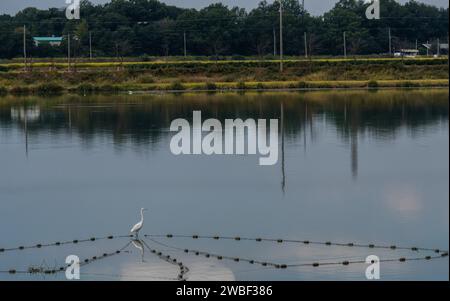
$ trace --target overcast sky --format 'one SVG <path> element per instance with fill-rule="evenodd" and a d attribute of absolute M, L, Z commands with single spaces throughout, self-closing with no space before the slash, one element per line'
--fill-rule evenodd
<path fill-rule="evenodd" d="M 18 11 L 27 7 L 47 8 L 52 7 L 66 7 L 65 0 L 0 0 L 0 14 L 14 14 Z M 187 7 L 202 8 L 212 3 L 221 2 L 229 6 L 237 6 L 249 9 L 256 7 L 260 0 L 164 0 L 163 2 L 181 7 Z M 319 15 L 333 7 L 333 4 L 339 0 L 305 0 L 305 6 L 308 11 L 316 15 Z M 449 4 L 449 0 L 421 0 L 421 2 L 447 8 Z M 91 0 L 92 3 L 104 3 L 109 2 L 109 0 Z M 399 2 L 404 2 L 407 0 L 399 0 Z M 272 2 L 272 0 L 268 0 L 268 2 Z"/>

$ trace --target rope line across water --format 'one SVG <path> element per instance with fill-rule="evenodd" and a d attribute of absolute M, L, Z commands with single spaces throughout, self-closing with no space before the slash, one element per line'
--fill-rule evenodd
<path fill-rule="evenodd" d="M 394 245 L 383 245 L 369 244 L 324 242 L 305 240 L 263 238 L 261 237 L 257 238 L 222 236 L 182 235 L 164 234 L 145 234 L 144 237 L 160 245 L 188 254 L 201 255 L 207 258 L 214 258 L 218 260 L 229 260 L 242 263 L 257 264 L 266 267 L 281 269 L 300 267 L 334 266 L 341 265 L 347 266 L 351 264 L 365 264 L 366 260 L 349 260 L 320 262 L 313 262 L 297 264 L 284 264 L 258 260 L 228 256 L 197 250 L 185 249 L 164 244 L 153 239 L 154 238 L 187 238 L 196 240 L 201 239 L 242 241 L 267 242 L 280 244 L 287 243 L 291 243 L 307 245 L 318 245 L 361 248 L 376 249 L 407 250 L 417 252 L 433 252 L 435 255 L 393 258 L 379 260 L 384 263 L 390 262 L 427 261 L 448 257 L 448 251 L 437 249 L 418 247 L 405 247 Z M 0 248 L 0 253 L 33 249 L 39 249 L 47 247 L 55 247 L 59 246 L 104 240 L 111 240 L 121 238 L 133 238 L 135 235 L 112 235 L 101 237 L 92 237 L 88 239 L 66 241 L 9 248 Z M 160 259 L 178 267 L 179 271 L 177 279 L 181 281 L 186 280 L 185 275 L 189 272 L 189 268 L 174 258 L 150 247 L 145 241 L 140 240 L 151 253 L 159 257 Z M 4 270 L 0 270 L 0 273 L 17 274 L 55 274 L 66 270 L 69 265 L 53 268 L 31 267 L 26 270 L 18 270 L 14 269 Z M 79 266 L 85 266 L 99 260 L 120 254 L 133 242 L 129 241 L 125 246 L 113 252 L 103 254 L 82 260 Z"/>
<path fill-rule="evenodd" d="M 162 260 L 168 262 L 169 264 L 176 265 L 179 269 L 179 273 L 177 279 L 177 280 L 181 281 L 185 281 L 186 280 L 185 275 L 189 272 L 189 268 L 175 258 L 173 258 L 169 255 L 163 254 L 162 252 L 152 248 L 144 241 L 142 240 L 143 243 L 151 253 L 156 255 L 157 256 Z"/>
<path fill-rule="evenodd" d="M 57 241 L 53 243 L 38 243 L 33 245 L 25 246 L 21 246 L 8 248 L 4 248 L 0 247 L 0 253 L 6 252 L 26 250 L 33 249 L 39 249 L 49 247 L 62 246 L 72 244 L 76 244 L 88 242 L 93 242 L 103 240 L 111 240 L 119 238 L 128 238 L 135 237 L 132 235 L 108 235 L 110 236 L 98 237 L 93 237 L 86 239 L 77 239 L 66 241 Z"/>
<path fill-rule="evenodd" d="M 201 239 L 224 240 L 244 241 L 267 242 L 272 242 L 280 244 L 285 243 L 292 243 L 308 245 L 324 245 L 328 246 L 351 247 L 361 248 L 378 249 L 403 250 L 406 250 L 418 252 L 422 251 L 425 252 L 433 252 L 437 254 L 444 255 L 443 257 L 448 256 L 448 251 L 445 250 L 419 247 L 405 247 L 394 245 L 378 245 L 374 244 L 346 243 L 338 243 L 329 241 L 323 242 L 306 240 L 292 239 L 284 239 L 262 238 L 263 237 L 256 238 L 252 238 L 236 236 L 235 237 L 225 236 L 218 236 L 188 235 L 159 234 L 145 234 L 144 237 L 149 238 L 182 238 Z"/>
<path fill-rule="evenodd" d="M 218 260 L 228 260 L 236 262 L 241 262 L 260 265 L 264 267 L 272 267 L 278 269 L 283 269 L 299 267 L 308 267 L 331 266 L 341 266 L 339 265 L 347 266 L 351 264 L 366 264 L 366 260 L 349 260 L 326 262 L 314 262 L 298 264 L 284 264 L 258 260 L 222 255 L 199 250 L 185 249 L 180 248 L 161 243 L 152 239 L 155 242 L 178 251 L 181 251 L 187 254 L 193 254 L 197 256 L 203 255 L 207 258 L 214 258 Z M 417 257 L 406 257 L 383 259 L 378 260 L 380 263 L 397 262 L 403 263 L 409 261 L 426 261 L 444 258 L 448 256 L 448 252 L 443 252 L 438 254 L 440 255 Z M 198 239 L 201 237 L 194 234 L 193 239 Z M 165 236 L 169 238 L 178 237 L 178 236 L 169 236 Z M 272 239 L 266 239 L 266 241 L 273 241 Z M 146 235 L 146 237 L 150 237 L 150 235 Z M 203 237 L 207 239 L 211 237 Z M 234 239 L 239 241 L 242 239 Z M 254 239 L 246 239 L 250 241 Z M 217 236 L 212 238 L 217 239 Z M 436 250 L 433 251 L 437 254 Z"/>
<path fill-rule="evenodd" d="M 57 267 L 52 268 L 38 267 L 30 267 L 26 270 L 11 269 L 7 270 L 0 270 L 0 273 L 15 274 L 56 274 L 65 271 L 71 264 L 66 264 L 68 265 Z M 131 244 L 131 240 L 123 247 L 113 252 L 105 253 L 100 254 L 102 255 L 90 257 L 80 261 L 80 267 L 85 266 L 94 262 L 111 257 L 120 254 Z"/>

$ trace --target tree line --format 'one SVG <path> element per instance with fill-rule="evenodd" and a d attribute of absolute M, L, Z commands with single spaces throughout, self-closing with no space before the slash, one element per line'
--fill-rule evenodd
<path fill-rule="evenodd" d="M 26 25 L 26 40 L 29 56 L 36 57 L 61 57 L 66 55 L 69 34 L 71 38 L 71 50 L 74 56 L 83 57 L 89 56 L 90 44 L 95 57 L 156 56 L 182 56 L 186 51 L 189 56 L 269 56 L 279 53 L 280 1 L 269 3 L 265 1 L 260 2 L 257 8 L 247 11 L 242 8 L 234 7 L 230 8 L 220 3 L 213 4 L 201 9 L 186 9 L 167 5 L 156 0 L 115 0 L 103 5 L 94 5 L 87 0 L 81 0 L 81 20 L 66 20 L 64 9 L 51 8 L 47 10 L 39 10 L 35 8 L 26 8 L 13 16 L 0 15 L 0 58 L 11 58 L 23 56 L 23 29 Z M 281 0 L 283 8 L 283 24 L 284 54 L 289 55 L 305 55 L 305 51 L 312 55 L 342 55 L 344 45 L 343 35 L 345 31 L 347 54 L 352 55 L 383 54 L 389 52 L 389 30 L 390 32 L 392 49 L 413 48 L 428 41 L 436 43 L 437 39 L 447 43 L 448 37 L 448 10 L 425 4 L 412 0 L 403 5 L 393 0 L 381 0 L 381 20 L 369 20 L 364 16 L 368 4 L 361 0 L 341 0 L 329 11 L 320 16 L 314 16 L 304 9 L 298 0 Z M 31 39 L 36 36 L 64 36 L 63 43 L 59 46 L 42 45 L 36 46 Z"/>

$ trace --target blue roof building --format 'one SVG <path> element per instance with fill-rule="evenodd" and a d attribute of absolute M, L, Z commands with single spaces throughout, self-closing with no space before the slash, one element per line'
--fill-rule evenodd
<path fill-rule="evenodd" d="M 33 37 L 33 40 L 36 46 L 38 46 L 41 44 L 49 44 L 52 46 L 60 46 L 62 42 L 63 38 L 61 37 Z"/>

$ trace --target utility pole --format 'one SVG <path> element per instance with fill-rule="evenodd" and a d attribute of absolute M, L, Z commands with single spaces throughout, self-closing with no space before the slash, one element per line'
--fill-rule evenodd
<path fill-rule="evenodd" d="M 187 44 L 186 35 L 186 31 L 183 32 L 184 44 L 184 56 L 186 59 L 187 55 Z"/>
<path fill-rule="evenodd" d="M 304 32 L 304 40 L 305 54 L 305 58 L 308 58 L 308 49 L 307 38 L 307 34 L 308 33 Z"/>
<path fill-rule="evenodd" d="M 391 30 L 390 26 L 388 30 L 389 40 L 389 55 L 392 55 L 392 39 L 391 34 Z"/>
<path fill-rule="evenodd" d="M 24 25 L 23 28 L 23 46 L 24 62 L 24 70 L 26 73 L 27 69 L 27 58 L 26 41 L 26 25 Z"/>
<path fill-rule="evenodd" d="M 89 34 L 89 47 L 90 51 L 89 49 L 90 55 L 90 59 L 91 61 L 93 57 L 92 54 L 92 35 L 90 31 Z"/>
<path fill-rule="evenodd" d="M 70 33 L 68 33 L 68 72 L 70 72 L 70 58 L 71 54 L 70 49 L 71 48 L 70 43 L 71 45 L 70 41 L 71 37 L 70 39 Z"/>
<path fill-rule="evenodd" d="M 429 41 L 426 42 L 427 46 L 426 48 L 427 52 L 426 50 L 427 56 L 429 56 L 429 49 L 428 44 L 429 46 Z"/>
<path fill-rule="evenodd" d="M 415 49 L 418 50 L 418 40 L 416 38 L 416 44 L 414 45 L 416 45 Z"/>
<path fill-rule="evenodd" d="M 282 4 L 281 0 L 279 0 L 280 6 L 280 72 L 283 72 L 283 35 L 283 13 Z"/>
<path fill-rule="evenodd" d="M 346 43 L 346 34 L 345 30 L 343 34 L 344 48 L 344 57 L 347 58 L 347 54 Z"/>
<path fill-rule="evenodd" d="M 276 30 L 274 25 L 273 30 L 273 52 L 274 58 L 277 54 L 277 43 Z"/>
<path fill-rule="evenodd" d="M 304 24 L 305 9 L 304 2 L 306 1 L 302 0 L 302 23 Z"/>

